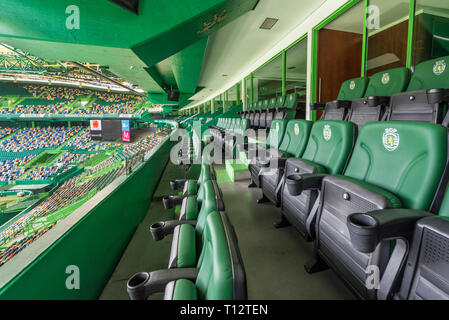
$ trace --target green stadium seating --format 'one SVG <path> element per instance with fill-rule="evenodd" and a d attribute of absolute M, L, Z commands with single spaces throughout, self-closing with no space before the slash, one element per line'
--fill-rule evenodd
<path fill-rule="evenodd" d="M 277 189 L 282 177 L 284 173 L 285 165 L 288 158 L 300 158 L 303 154 L 306 148 L 307 144 L 313 124 L 313 122 L 305 120 L 290 120 L 287 125 L 286 131 L 278 152 L 277 154 L 271 154 L 267 157 L 269 162 L 262 166 L 256 177 L 255 172 L 251 171 L 252 179 L 259 180 L 259 185 L 262 189 L 262 193 L 265 198 L 279 206 L 279 192 Z M 263 167 L 268 165 L 267 169 Z M 263 203 L 263 200 L 258 201 Z"/>
<path fill-rule="evenodd" d="M 297 195 L 291 195 L 286 186 L 288 176 L 295 174 L 338 174 L 342 173 L 349 157 L 355 140 L 355 126 L 349 122 L 333 120 L 322 120 L 314 123 L 308 141 L 306 149 L 301 158 L 291 158 L 286 161 L 284 175 L 280 183 L 279 191 L 280 195 L 282 212 L 281 220 L 277 226 L 283 226 L 287 221 L 297 228 L 301 235 L 310 240 L 307 224 L 310 213 L 315 202 L 318 196 L 318 190 L 307 190 Z"/>
<path fill-rule="evenodd" d="M 419 210 L 427 210 L 430 206 L 440 181 L 447 159 L 447 130 L 441 126 L 423 123 L 401 122 L 372 122 L 365 125 L 360 132 L 349 163 L 344 175 L 326 175 L 302 177 L 302 189 L 318 187 L 321 191 L 321 200 L 316 211 L 315 228 L 308 230 L 316 236 L 315 249 L 317 260 L 306 265 L 306 270 L 311 273 L 322 270 L 325 265 L 331 266 L 361 298 L 376 299 L 377 291 L 364 285 L 368 275 L 364 272 L 369 265 L 378 267 L 382 276 L 390 256 L 391 241 L 384 241 L 378 245 L 372 253 L 361 253 L 351 244 L 347 222 L 348 217 L 354 213 L 362 213 L 391 208 L 405 208 Z M 298 174 L 286 178 L 291 182 L 298 178 Z M 292 192 L 294 183 L 288 188 Z"/>

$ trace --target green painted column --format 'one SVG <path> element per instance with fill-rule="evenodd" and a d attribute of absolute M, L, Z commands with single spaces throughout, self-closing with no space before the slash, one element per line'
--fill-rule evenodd
<path fill-rule="evenodd" d="M 32 128 L 35 128 L 35 123 L 36 122 L 32 121 Z"/>
<path fill-rule="evenodd" d="M 224 105 L 223 109 L 223 113 L 227 111 L 228 109 L 228 101 L 229 97 L 228 95 L 228 91 L 226 91 L 225 94 Z"/>
<path fill-rule="evenodd" d="M 241 100 L 240 83 L 237 83 L 236 86 L 236 103 L 237 105 L 240 104 Z"/>
<path fill-rule="evenodd" d="M 282 90 L 282 96 L 285 96 L 286 92 L 286 51 L 283 51 L 282 56 L 282 87 L 281 92 Z"/>
<path fill-rule="evenodd" d="M 241 95 L 242 94 L 243 95 L 242 98 L 243 106 L 243 110 L 246 111 L 248 107 L 247 104 L 246 94 L 247 90 L 246 81 L 244 78 L 242 81 L 242 87 L 241 85 L 242 91 Z"/>
<path fill-rule="evenodd" d="M 407 48 L 406 67 L 410 68 L 412 65 L 412 55 L 413 45 L 414 25 L 416 6 L 416 0 L 410 0 L 409 15 L 408 33 Z"/>
<path fill-rule="evenodd" d="M 254 97 L 253 90 L 254 92 L 253 83 L 253 73 L 251 73 L 249 80 L 250 78 L 250 103 L 254 103 L 253 98 Z"/>

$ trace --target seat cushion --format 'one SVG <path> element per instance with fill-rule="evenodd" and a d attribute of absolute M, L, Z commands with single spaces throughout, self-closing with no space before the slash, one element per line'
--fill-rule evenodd
<path fill-rule="evenodd" d="M 186 181 L 183 194 L 187 196 L 189 196 L 196 195 L 198 191 L 198 181 L 194 180 L 189 180 L 187 181 Z"/>
<path fill-rule="evenodd" d="M 196 220 L 198 217 L 199 212 L 198 209 L 198 201 L 196 197 L 192 196 L 183 199 L 182 205 L 181 208 L 179 220 Z"/>
<path fill-rule="evenodd" d="M 171 251 L 170 255 L 169 268 L 192 268 L 196 266 L 197 262 L 197 258 L 196 237 L 195 229 L 192 225 L 188 224 L 182 224 L 184 225 L 177 226 L 174 231 L 173 236 Z"/>

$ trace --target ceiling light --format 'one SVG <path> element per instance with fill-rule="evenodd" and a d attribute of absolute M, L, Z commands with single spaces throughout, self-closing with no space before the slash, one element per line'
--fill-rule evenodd
<path fill-rule="evenodd" d="M 291 66 L 293 67 L 289 67 L 288 70 L 292 70 L 296 68 L 295 66 Z"/>
<path fill-rule="evenodd" d="M 266 18 L 260 27 L 260 29 L 269 30 L 271 30 L 278 21 L 280 19 L 272 18 Z"/>

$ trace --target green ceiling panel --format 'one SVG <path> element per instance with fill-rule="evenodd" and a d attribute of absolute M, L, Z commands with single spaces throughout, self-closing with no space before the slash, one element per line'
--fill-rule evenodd
<path fill-rule="evenodd" d="M 196 91 L 199 78 L 202 66 L 203 60 L 208 38 L 203 38 L 192 45 L 181 51 L 169 58 L 170 64 L 180 92 L 189 93 L 195 93 Z"/>
<path fill-rule="evenodd" d="M 195 91 L 197 84 L 208 36 L 223 26 L 255 7 L 259 0 L 197 0 L 193 1 L 179 0 L 162 1 L 158 0 L 141 0 L 138 16 L 106 0 L 60 0 L 56 1 L 40 0 L 1 0 L 0 33 L 0 41 L 21 49 L 44 59 L 97 63 L 104 66 L 108 66 L 111 71 L 131 83 L 136 84 L 147 92 L 163 94 L 165 88 L 176 83 L 180 91 L 191 95 Z M 73 12 L 68 11 L 74 4 L 79 11 L 79 28 L 69 28 Z"/>
<path fill-rule="evenodd" d="M 258 2 L 258 0 L 240 0 L 216 1 L 206 1 L 212 3 L 216 2 L 216 6 L 211 6 L 209 10 L 204 11 L 190 19 L 186 19 L 169 30 L 165 32 L 161 32 L 155 37 L 144 41 L 133 46 L 132 49 L 146 64 L 150 66 L 155 64 L 187 47 L 201 38 L 210 35 L 223 26 L 237 18 L 248 11 L 252 10 Z M 182 6 L 178 6 L 175 10 L 182 10 Z"/>

